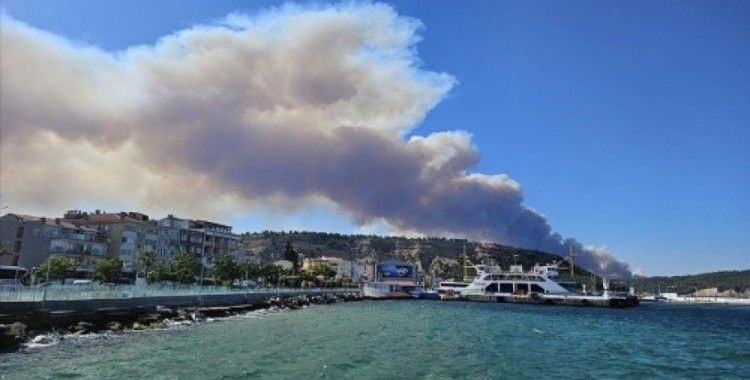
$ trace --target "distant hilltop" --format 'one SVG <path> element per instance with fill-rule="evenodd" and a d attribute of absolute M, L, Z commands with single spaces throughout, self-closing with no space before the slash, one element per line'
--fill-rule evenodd
<path fill-rule="evenodd" d="M 698 292 L 695 295 L 702 296 L 727 296 L 738 295 L 744 293 L 750 295 L 750 270 L 743 270 L 741 271 L 722 271 L 688 275 L 674 276 L 634 277 L 634 284 L 637 291 L 641 292 L 656 293 L 659 289 L 663 292 L 674 292 L 682 294 Z"/>
<path fill-rule="evenodd" d="M 457 260 L 465 250 L 470 261 L 478 262 L 484 259 L 491 259 L 506 267 L 516 262 L 528 267 L 538 263 L 545 263 L 564 260 L 560 256 L 540 251 L 496 244 L 474 242 L 464 239 L 439 238 L 435 237 L 415 238 L 369 235 L 350 235 L 334 233 L 299 231 L 279 232 L 266 231 L 255 233 L 246 233 L 242 235 L 242 243 L 245 248 L 264 259 L 277 259 L 284 251 L 284 245 L 290 241 L 295 250 L 306 257 L 333 256 L 351 260 L 364 260 L 381 261 L 387 259 L 396 259 L 414 262 L 424 270 Z"/>

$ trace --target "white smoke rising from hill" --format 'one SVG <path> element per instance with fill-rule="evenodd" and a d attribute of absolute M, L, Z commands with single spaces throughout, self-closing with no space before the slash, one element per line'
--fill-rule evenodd
<path fill-rule="evenodd" d="M 325 200 L 360 224 L 383 219 L 396 230 L 456 235 L 566 254 L 571 244 L 579 253 L 579 263 L 600 273 L 629 276 L 628 266 L 603 251 L 590 248 L 554 233 L 543 216 L 523 205 L 521 186 L 507 176 L 470 173 L 480 158 L 468 132 L 454 131 L 404 138 L 457 82 L 450 75 L 421 70 L 415 48 L 421 23 L 398 15 L 388 5 L 337 5 L 318 8 L 286 6 L 252 18 L 233 14 L 220 24 L 197 26 L 166 36 L 152 46 L 138 46 L 114 53 L 82 45 L 31 27 L 3 14 L 2 28 L 2 82 L 0 104 L 3 139 L 2 192 L 6 201 L 23 210 L 59 209 L 84 201 L 93 203 L 132 199 L 133 205 L 148 210 L 168 204 L 186 213 L 205 215 L 250 208 L 254 203 L 269 202 L 285 206 Z"/>

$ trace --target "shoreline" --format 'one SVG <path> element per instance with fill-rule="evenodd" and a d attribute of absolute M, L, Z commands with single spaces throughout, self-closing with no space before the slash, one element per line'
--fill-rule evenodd
<path fill-rule="evenodd" d="M 42 344 L 49 343 L 45 338 L 47 334 L 68 333 L 82 335 L 109 331 L 114 332 L 126 330 L 145 330 L 166 328 L 168 324 L 181 324 L 188 325 L 204 321 L 209 318 L 224 318 L 259 310 L 293 310 L 312 305 L 321 305 L 364 300 L 360 292 L 351 292 L 324 292 L 317 294 L 283 295 L 269 297 L 249 303 L 206 306 L 180 306 L 176 307 L 156 306 L 152 308 L 138 307 L 127 309 L 100 309 L 93 312 L 89 310 L 74 310 L 56 314 L 42 310 L 13 317 L 13 323 L 0 324 L 0 353 L 15 352 L 28 343 Z"/>

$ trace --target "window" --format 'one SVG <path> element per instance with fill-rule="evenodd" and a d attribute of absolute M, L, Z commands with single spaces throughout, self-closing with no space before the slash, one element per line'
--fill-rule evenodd
<path fill-rule="evenodd" d="M 485 292 L 492 293 L 494 293 L 498 291 L 498 284 L 496 283 L 492 283 L 485 288 Z"/>
<path fill-rule="evenodd" d="M 524 284 L 520 283 L 518 284 L 516 284 L 516 293 L 519 294 L 525 294 L 529 292 L 529 288 L 528 284 Z"/>
<path fill-rule="evenodd" d="M 513 284 L 511 283 L 501 283 L 500 286 L 500 292 L 503 293 L 513 293 Z"/>
<path fill-rule="evenodd" d="M 545 293 L 544 289 L 540 286 L 537 284 L 531 284 L 531 292 L 541 293 Z"/>

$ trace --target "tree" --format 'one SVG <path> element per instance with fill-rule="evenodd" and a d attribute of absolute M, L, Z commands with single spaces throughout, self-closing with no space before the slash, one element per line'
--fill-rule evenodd
<path fill-rule="evenodd" d="M 50 281 L 59 280 L 64 280 L 69 272 L 74 269 L 75 263 L 73 260 L 67 257 L 54 255 L 56 256 L 51 256 L 42 264 L 37 269 L 36 274 L 38 278 L 52 280 Z"/>
<path fill-rule="evenodd" d="M 313 276 L 322 278 L 326 280 L 335 276 L 336 272 L 332 267 L 324 263 L 320 262 L 315 262 L 306 270 Z"/>
<path fill-rule="evenodd" d="M 94 264 L 92 279 L 102 283 L 118 283 L 121 277 L 123 265 L 123 261 L 119 259 L 119 257 L 113 256 Z"/>
<path fill-rule="evenodd" d="M 280 266 L 272 263 L 263 263 L 260 268 L 259 277 L 267 284 L 277 284 L 281 277 L 285 273 L 284 269 Z"/>
<path fill-rule="evenodd" d="M 174 279 L 182 283 L 193 283 L 201 271 L 201 264 L 195 256 L 185 251 L 182 251 L 175 255 L 173 271 Z"/>
<path fill-rule="evenodd" d="M 463 277 L 462 264 L 461 266 L 462 259 L 455 260 L 442 257 L 435 257 L 432 261 L 429 267 L 430 273 L 434 276 L 443 279 L 462 279 Z"/>
<path fill-rule="evenodd" d="M 169 268 L 157 262 L 151 267 L 146 276 L 146 280 L 149 284 L 161 282 L 170 279 L 170 273 Z"/>
<path fill-rule="evenodd" d="M 9 251 L 8 250 L 6 245 L 1 240 L 0 243 L 0 257 L 7 255 L 11 256 L 11 258 L 13 257 L 13 253 Z"/>
<path fill-rule="evenodd" d="M 299 259 L 299 255 L 294 249 L 290 241 L 288 241 L 285 246 L 284 259 L 292 263 L 292 273 L 297 275 L 298 270 L 299 262 L 298 264 Z"/>
<path fill-rule="evenodd" d="M 214 278 L 224 285 L 229 285 L 233 283 L 240 275 L 240 268 L 236 263 L 233 257 L 229 255 L 225 255 L 218 258 L 214 263 L 213 272 Z"/>
<path fill-rule="evenodd" d="M 241 271 L 244 276 L 245 280 L 255 280 L 260 277 L 262 266 L 259 264 L 252 261 L 247 261 L 241 264 Z"/>
<path fill-rule="evenodd" d="M 140 269 L 142 270 L 144 274 L 148 275 L 150 269 L 156 264 L 158 260 L 156 254 L 152 249 L 147 251 L 140 251 L 137 256 L 136 260 Z"/>

